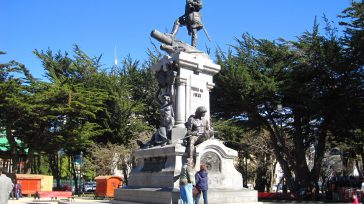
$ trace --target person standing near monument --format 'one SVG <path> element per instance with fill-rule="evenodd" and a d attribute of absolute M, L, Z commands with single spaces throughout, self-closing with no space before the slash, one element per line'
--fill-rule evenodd
<path fill-rule="evenodd" d="M 187 158 L 187 159 L 186 163 L 182 166 L 180 174 L 180 183 L 179 181 L 180 187 L 180 194 L 181 204 L 193 204 L 193 196 L 192 191 L 193 187 L 195 184 L 194 174 L 193 167 L 193 163 L 194 165 L 193 159 Z"/>
<path fill-rule="evenodd" d="M 21 186 L 19 182 L 20 181 L 17 181 L 14 187 L 15 189 L 15 196 L 16 200 L 20 199 L 18 198 L 21 197 Z"/>
<path fill-rule="evenodd" d="M 171 34 L 174 39 L 181 25 L 182 26 L 186 26 L 188 31 L 188 34 L 192 36 L 191 43 L 192 46 L 195 47 L 197 46 L 197 32 L 201 29 L 203 29 L 203 24 L 202 22 L 200 10 L 202 9 L 202 0 L 186 0 L 185 10 L 185 14 L 181 16 L 175 21 Z"/>
<path fill-rule="evenodd" d="M 207 110 L 204 106 L 201 106 L 196 109 L 195 114 L 190 116 L 185 124 L 185 125 L 187 129 L 187 134 L 185 138 L 186 140 L 187 138 L 188 154 L 188 158 L 193 158 L 194 149 L 195 145 L 197 145 L 208 139 L 212 136 L 213 132 L 210 127 L 209 122 L 205 117 Z"/>
<path fill-rule="evenodd" d="M 208 175 L 207 168 L 205 164 L 201 164 L 200 167 L 200 171 L 196 172 L 195 176 L 195 180 L 197 188 L 198 188 L 199 192 L 196 196 L 194 202 L 195 204 L 199 204 L 199 202 L 201 194 L 202 193 L 204 201 L 204 204 L 208 204 L 207 189 L 208 191 Z"/>
<path fill-rule="evenodd" d="M 4 174 L 3 173 L 3 167 L 0 167 L 0 204 L 7 204 L 8 202 L 10 192 L 13 190 L 13 185 L 14 185 L 9 177 L 8 177 Z"/>

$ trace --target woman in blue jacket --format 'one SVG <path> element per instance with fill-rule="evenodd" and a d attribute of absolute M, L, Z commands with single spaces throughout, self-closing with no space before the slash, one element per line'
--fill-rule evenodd
<path fill-rule="evenodd" d="M 198 204 L 199 202 L 200 197 L 201 193 L 202 193 L 204 201 L 204 204 L 208 204 L 207 192 L 208 188 L 208 175 L 207 168 L 205 164 L 201 164 L 200 167 L 200 171 L 196 172 L 195 177 L 196 187 L 198 188 L 199 192 L 196 196 L 195 199 L 195 204 Z"/>

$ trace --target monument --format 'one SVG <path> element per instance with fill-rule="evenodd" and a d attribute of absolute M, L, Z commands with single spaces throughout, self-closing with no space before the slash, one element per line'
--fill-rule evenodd
<path fill-rule="evenodd" d="M 186 0 L 186 13 L 177 19 L 171 34 L 162 33 L 157 30 L 151 31 L 151 36 L 162 43 L 161 49 L 168 53 L 150 68 L 155 72 L 159 87 L 157 93 L 156 99 L 160 104 L 161 115 L 159 128 L 148 142 L 144 144 L 139 142 L 141 148 L 133 153 L 136 163 L 129 177 L 128 186 L 115 190 L 115 198 L 111 202 L 115 204 L 176 204 L 180 203 L 179 186 L 179 177 L 182 165 L 186 162 L 187 158 L 192 158 L 195 164 L 195 168 L 197 172 L 201 163 L 206 164 L 209 174 L 209 182 L 208 199 L 211 204 L 257 203 L 257 191 L 243 188 L 242 175 L 234 168 L 234 160 L 239 156 L 236 151 L 225 146 L 220 140 L 214 139 L 213 132 L 210 123 L 210 91 L 214 87 L 213 76 L 219 72 L 220 66 L 214 63 L 207 54 L 197 49 L 197 31 L 203 28 L 200 12 L 202 5 L 201 0 Z M 192 38 L 190 45 L 175 38 L 176 33 L 180 25 L 185 25 Z M 200 199 L 201 204 L 204 199 Z"/>

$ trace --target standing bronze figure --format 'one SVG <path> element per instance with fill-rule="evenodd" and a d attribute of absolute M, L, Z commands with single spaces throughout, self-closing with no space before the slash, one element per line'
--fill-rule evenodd
<path fill-rule="evenodd" d="M 192 46 L 195 47 L 197 46 L 197 32 L 202 29 L 203 29 L 203 24 L 202 22 L 200 10 L 202 9 L 202 0 L 186 0 L 185 10 L 185 14 L 181 16 L 175 21 L 171 34 L 174 39 L 178 31 L 180 26 L 186 26 L 188 31 L 188 34 L 192 36 L 191 43 Z"/>

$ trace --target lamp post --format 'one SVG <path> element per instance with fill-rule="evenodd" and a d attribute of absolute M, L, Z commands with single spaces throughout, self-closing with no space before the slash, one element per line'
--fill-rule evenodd
<path fill-rule="evenodd" d="M 245 176 L 246 180 L 244 182 L 244 187 L 247 188 L 248 188 L 248 154 L 247 149 L 244 153 L 245 159 Z"/>
<path fill-rule="evenodd" d="M 244 177 L 243 182 L 243 187 L 247 188 L 248 186 L 248 155 L 249 157 L 248 152 L 248 146 L 245 144 L 244 143 L 242 147 L 243 153 L 243 170 L 244 168 L 243 172 L 244 174 L 243 179 Z M 244 162 L 244 158 L 245 160 L 245 165 Z"/>
<path fill-rule="evenodd" d="M 83 174 L 82 170 L 83 162 L 83 153 L 81 150 L 80 155 L 80 186 L 79 190 L 81 193 L 81 190 L 83 195 L 83 186 L 82 188 L 83 184 L 83 177 L 82 172 Z"/>
<path fill-rule="evenodd" d="M 283 118 L 282 116 L 283 108 L 282 104 L 277 104 L 277 110 L 279 114 L 280 127 L 279 132 L 279 134 L 282 138 L 283 136 L 283 127 L 282 129 Z M 285 170 L 282 166 L 283 174 L 282 183 L 282 187 L 283 193 L 287 193 L 287 188 L 285 180 Z"/>

